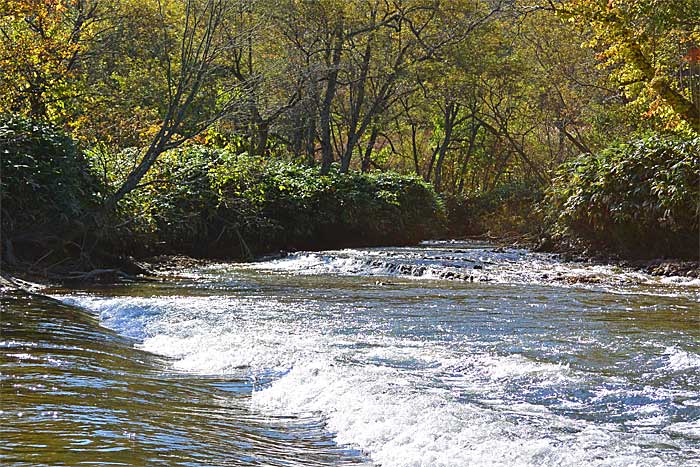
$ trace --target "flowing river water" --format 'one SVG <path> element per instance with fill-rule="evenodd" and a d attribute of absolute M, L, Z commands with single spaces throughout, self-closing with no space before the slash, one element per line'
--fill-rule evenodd
<path fill-rule="evenodd" d="M 700 280 L 660 278 L 613 267 L 561 262 L 553 256 L 474 243 L 443 242 L 411 248 L 381 248 L 293 254 L 277 260 L 245 264 L 216 264 L 182 271 L 166 281 L 74 290 L 48 289 L 49 297 L 12 293 L 2 296 L 0 347 L 0 465 L 136 465 L 231 466 L 247 465 L 514 466 L 700 466 Z"/>

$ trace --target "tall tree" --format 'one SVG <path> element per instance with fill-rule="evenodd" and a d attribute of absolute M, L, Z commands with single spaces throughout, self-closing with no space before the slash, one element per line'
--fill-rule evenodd
<path fill-rule="evenodd" d="M 341 157 L 341 172 L 347 171 L 358 143 L 379 115 L 388 111 L 405 95 L 419 89 L 415 77 L 420 67 L 429 62 L 439 63 L 446 61 L 451 47 L 464 42 L 471 33 L 497 15 L 502 9 L 502 2 L 494 2 L 489 6 L 481 2 L 459 1 L 445 3 L 408 0 L 389 4 L 377 1 L 365 6 L 363 21 L 348 34 L 348 55 L 354 59 L 346 66 L 343 78 L 348 84 L 348 90 L 341 97 L 340 108 L 345 110 L 343 139 L 345 143 Z"/>
<path fill-rule="evenodd" d="M 571 0 L 564 4 L 560 11 L 569 19 L 592 29 L 593 34 L 589 44 L 598 50 L 601 63 L 611 69 L 613 81 L 623 88 L 630 98 L 645 101 L 649 116 L 656 113 L 672 123 L 674 118 L 683 120 L 696 130 L 700 130 L 700 109 L 694 104 L 688 90 L 683 90 L 677 78 L 683 65 L 683 59 L 693 45 L 700 43 L 700 0 L 637 0 L 633 1 L 613 0 L 606 1 L 592 0 Z"/>
<path fill-rule="evenodd" d="M 160 40 L 152 45 L 152 57 L 161 70 L 167 92 L 159 126 L 139 162 L 131 171 L 124 182 L 105 203 L 107 209 L 111 209 L 126 195 L 138 187 L 140 181 L 163 152 L 177 147 L 200 133 L 225 116 L 239 109 L 245 91 L 223 73 L 224 67 L 222 60 L 224 53 L 232 46 L 230 37 L 224 34 L 224 27 L 227 16 L 236 13 L 237 2 L 230 0 L 185 0 L 178 31 L 169 21 L 169 17 L 179 12 L 170 9 L 179 5 L 159 3 L 160 29 Z"/>
<path fill-rule="evenodd" d="M 104 12 L 100 0 L 6 0 L 0 7 L 0 85 L 0 111 L 5 111 L 28 114 L 36 118 L 58 120 L 66 114 L 65 108 L 82 93 L 81 83 L 84 76 L 85 60 L 89 58 L 88 49 L 98 38 L 101 32 L 100 23 Z"/>

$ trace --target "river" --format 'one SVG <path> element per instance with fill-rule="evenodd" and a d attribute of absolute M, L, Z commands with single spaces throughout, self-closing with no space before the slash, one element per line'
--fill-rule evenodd
<path fill-rule="evenodd" d="M 215 264 L 184 270 L 165 281 L 73 289 L 50 288 L 44 296 L 10 293 L 2 296 L 0 355 L 0 465 L 177 465 L 190 466 L 289 465 L 475 466 L 700 466 L 700 280 L 661 278 L 614 267 L 562 262 L 554 256 L 476 243 L 436 242 L 408 248 L 381 248 L 293 254 L 281 259 L 245 264 Z"/>

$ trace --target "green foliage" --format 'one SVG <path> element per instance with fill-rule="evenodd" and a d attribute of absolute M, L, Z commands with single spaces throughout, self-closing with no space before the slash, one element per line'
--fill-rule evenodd
<path fill-rule="evenodd" d="M 0 183 L 0 195 L 2 199 L 2 233 L 4 238 L 11 239 L 18 232 L 38 234 L 43 231 L 56 234 L 97 207 L 99 184 L 87 169 L 87 165 L 81 153 L 72 139 L 54 127 L 40 122 L 20 117 L 0 116 L 0 150 L 2 175 Z"/>
<path fill-rule="evenodd" d="M 301 248 L 323 248 L 380 244 L 407 244 L 440 234 L 445 221 L 444 209 L 430 186 L 418 178 L 389 173 L 367 175 L 358 173 L 320 175 L 319 170 L 274 158 L 250 157 L 235 144 L 221 149 L 193 145 L 169 151 L 158 160 L 136 191 L 125 199 L 104 230 L 92 231 L 102 250 L 140 255 L 158 253 L 186 253 L 199 256 L 246 257 L 280 249 Z M 2 154 L 2 237 L 23 244 L 23 258 L 37 244 L 43 245 L 38 256 L 72 241 L 100 211 L 104 201 L 122 182 L 131 164 L 138 160 L 139 150 L 112 151 L 105 145 L 96 145 L 83 156 L 72 139 L 49 125 L 18 117 L 4 117 L 0 122 L 0 150 Z M 60 261 L 61 255 L 53 254 L 53 261 Z"/>
<path fill-rule="evenodd" d="M 653 135 L 611 147 L 595 155 L 584 155 L 562 167 L 546 197 L 544 208 L 553 223 L 556 236 L 561 240 L 580 241 L 596 249 L 613 250 L 630 257 L 650 257 L 666 255 L 684 257 L 697 256 L 699 187 L 700 181 L 700 138 L 680 139 Z"/>
<path fill-rule="evenodd" d="M 446 220 L 444 209 L 431 187 L 419 178 L 392 173 L 364 174 L 353 172 L 342 175 L 335 171 L 322 177 L 318 168 L 302 166 L 294 163 L 239 154 L 228 149 L 214 150 L 199 145 L 168 152 L 144 181 L 146 186 L 128 200 L 140 241 L 161 245 L 158 249 L 208 256 L 245 256 L 283 249 L 317 248 L 385 244 L 409 244 L 442 234 Z"/>
<path fill-rule="evenodd" d="M 597 50 L 597 57 L 610 72 L 610 81 L 620 87 L 632 104 L 628 110 L 645 109 L 646 117 L 654 116 L 671 128 L 681 129 L 688 128 L 700 129 L 700 113 L 692 87 L 677 77 L 683 74 L 692 74 L 698 72 L 687 68 L 689 60 L 686 56 L 700 37 L 700 0 L 659 1 L 655 0 L 611 0 L 607 1 L 591 0 L 568 0 L 562 12 L 569 21 L 580 26 L 590 36 L 586 44 Z"/>
<path fill-rule="evenodd" d="M 698 129 L 698 0 L 565 0 L 533 3 L 547 8 L 521 9 L 518 2 L 466 1 L 439 2 L 275 1 L 238 2 L 127 0 L 116 2 L 11 0 L 0 8 L 0 27 L 6 40 L 0 42 L 0 111 L 39 116 L 70 130 L 82 143 L 89 168 L 69 138 L 45 126 L 10 118 L 3 119 L 3 233 L 54 227 L 70 231 L 70 221 L 103 207 L 95 236 L 108 237 L 109 250 L 147 252 L 156 250 L 236 256 L 278 249 L 412 242 L 439 234 L 445 222 L 444 209 L 427 184 L 390 172 L 416 173 L 444 193 L 453 235 L 529 233 L 539 229 L 532 209 L 557 167 L 581 152 L 597 152 L 622 136 L 662 127 L 685 135 L 686 141 L 631 143 L 569 164 L 552 189 L 547 207 L 559 237 L 583 239 L 600 247 L 650 251 L 681 251 L 697 222 L 693 160 L 692 149 L 668 149 L 689 143 Z M 386 174 L 330 173 L 322 177 L 313 164 L 341 160 L 343 169 L 370 167 Z M 299 160 L 312 167 L 282 161 Z"/>

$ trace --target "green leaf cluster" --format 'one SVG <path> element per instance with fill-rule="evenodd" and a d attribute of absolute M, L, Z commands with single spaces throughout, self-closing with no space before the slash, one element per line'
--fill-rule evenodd
<path fill-rule="evenodd" d="M 555 233 L 559 238 L 582 242 L 597 249 L 618 251 L 630 257 L 678 256 L 692 257 L 697 254 L 700 176 L 700 138 L 688 139 L 652 135 L 609 147 L 595 155 L 584 155 L 562 166 L 546 196 L 544 208 L 553 222 Z"/>
<path fill-rule="evenodd" d="M 148 244 L 152 252 L 184 252 L 200 256 L 243 257 L 285 249 L 330 248 L 365 245 L 410 244 L 443 234 L 446 223 L 444 207 L 431 186 L 419 177 L 400 175 L 392 172 L 365 174 L 354 172 L 340 174 L 336 167 L 327 175 L 320 175 L 320 169 L 282 160 L 251 156 L 229 148 L 217 149 L 194 145 L 168 152 L 150 172 L 141 189 L 129 198 L 125 204 L 131 212 L 121 214 L 138 220 L 134 224 L 135 237 L 141 245 Z"/>
<path fill-rule="evenodd" d="M 79 222 L 84 215 L 95 210 L 98 205 L 101 186 L 89 170 L 85 159 L 73 140 L 63 132 L 48 124 L 17 116 L 0 116 L 0 187 L 2 230 L 3 238 L 12 239 L 17 232 L 32 233 L 46 231 L 56 235 L 64 228 L 69 228 L 72 222 Z"/>

